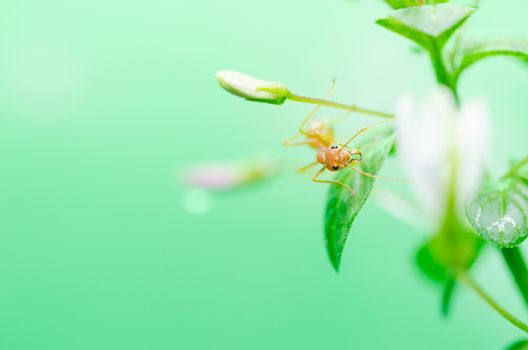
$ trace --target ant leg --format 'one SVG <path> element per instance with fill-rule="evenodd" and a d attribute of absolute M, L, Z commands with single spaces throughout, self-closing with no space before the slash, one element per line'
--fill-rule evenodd
<path fill-rule="evenodd" d="M 333 119 L 329 121 L 330 126 L 331 125 L 340 120 L 343 119 L 352 113 L 351 111 L 346 111 L 346 112 L 339 116 L 334 118 Z"/>
<path fill-rule="evenodd" d="M 317 178 L 326 170 L 326 166 L 323 166 L 312 178 L 312 182 L 325 183 L 332 184 L 340 186 L 347 188 L 350 192 L 350 195 L 353 196 L 355 195 L 355 191 L 348 185 L 334 180 L 321 180 Z"/>
<path fill-rule="evenodd" d="M 371 124 L 365 127 L 364 127 L 357 132 L 343 144 L 339 150 L 340 151 L 346 147 L 357 137 L 365 132 L 371 128 L 377 126 L 393 121 L 392 119 L 388 120 L 385 120 Z"/>
<path fill-rule="evenodd" d="M 298 173 L 302 173 L 316 165 L 320 163 L 316 162 L 318 161 L 311 163 L 298 169 L 297 171 Z"/>
<path fill-rule="evenodd" d="M 282 144 L 285 146 L 293 146 L 307 144 L 307 143 L 300 142 L 294 143 L 292 141 L 300 136 L 305 135 L 303 136 L 308 136 L 307 132 L 303 129 L 308 122 L 313 116 L 320 108 L 318 104 L 306 117 L 299 127 L 299 133 L 288 138 L 284 140 Z"/>
<path fill-rule="evenodd" d="M 312 111 L 308 114 L 301 124 L 300 123 L 299 130 L 300 134 L 305 135 L 306 135 L 305 127 L 306 125 L 309 121 L 321 107 L 321 105 L 316 105 Z M 332 84 L 330 88 L 326 94 L 325 93 L 325 98 L 329 98 L 336 86 L 336 81 L 335 79 L 336 78 L 332 79 Z"/>
<path fill-rule="evenodd" d="M 283 146 L 289 147 L 296 146 L 304 145 L 308 145 L 311 143 L 307 141 L 294 142 L 290 142 L 286 141 L 283 144 Z"/>
<path fill-rule="evenodd" d="M 347 167 L 360 174 L 367 177 L 374 179 L 381 179 L 385 180 L 401 182 L 408 183 L 412 183 L 411 181 L 403 179 L 394 178 L 379 176 L 368 173 L 361 170 L 348 164 L 345 164 Z"/>
<path fill-rule="evenodd" d="M 300 133 L 295 135 L 291 137 L 290 137 L 283 141 L 283 145 L 286 146 L 291 146 L 304 145 L 309 143 L 298 142 L 300 143 L 292 143 L 293 140 L 302 135 L 307 136 L 308 136 L 307 131 L 306 133 L 305 127 L 310 120 L 317 112 L 321 107 L 320 105 L 316 105 L 312 110 L 305 118 L 299 126 L 298 128 L 299 132 Z M 336 84 L 335 83 L 335 79 L 332 79 L 332 83 L 331 87 L 327 93 L 326 92 L 325 98 L 328 98 L 331 94 L 335 88 Z"/>
<path fill-rule="evenodd" d="M 282 144 L 284 146 L 291 146 L 306 145 L 310 143 L 307 141 L 302 141 L 292 142 L 296 139 L 301 136 L 302 136 L 301 134 L 297 134 L 284 140 Z"/>

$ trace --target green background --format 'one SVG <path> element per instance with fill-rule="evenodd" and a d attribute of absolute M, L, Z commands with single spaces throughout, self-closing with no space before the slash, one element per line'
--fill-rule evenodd
<path fill-rule="evenodd" d="M 308 150 L 281 148 L 280 141 L 291 134 L 310 107 L 289 103 L 281 107 L 243 102 L 219 89 L 214 79 L 215 70 L 228 68 L 287 83 L 295 92 L 322 97 L 332 77 L 339 79 L 334 99 L 390 111 L 402 91 L 424 96 L 434 85 L 433 74 L 426 57 L 413 52 L 411 43 L 372 23 L 390 11 L 381 1 L 264 1 L 106 0 L 84 1 L 35 0 L 19 1 L 5 0 L 0 16 L 0 349 L 358 349 L 499 349 L 522 335 L 465 288 L 458 288 L 451 317 L 444 319 L 439 314 L 439 290 L 421 277 L 413 263 L 413 253 L 425 234 L 397 220 L 369 201 L 354 227 L 339 275 L 333 272 L 323 249 L 322 224 L 326 186 L 312 184 L 307 176 L 295 175 L 291 168 L 310 162 L 313 156 Z M 503 172 L 510 157 L 526 153 L 528 71 L 521 64 L 498 58 L 473 67 L 462 80 L 461 99 L 480 96 L 488 100 L 493 114 L 495 148 L 489 159 L 494 172 Z M 205 160 L 234 160 L 267 153 L 286 163 L 286 175 L 261 186 L 216 199 L 214 208 L 201 216 L 183 211 L 180 175 L 184 166 Z M 526 1 L 485 1 L 469 23 L 466 33 L 486 36 L 494 34 L 528 35 Z M 528 316 L 496 251 L 487 249 L 473 271 L 477 279 L 510 310 L 528 320 Z"/>

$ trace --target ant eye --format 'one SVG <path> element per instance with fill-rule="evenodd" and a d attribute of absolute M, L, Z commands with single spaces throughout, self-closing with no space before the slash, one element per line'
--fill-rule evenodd
<path fill-rule="evenodd" d="M 332 166 L 332 169 L 335 170 L 339 170 L 339 166 Z"/>
<path fill-rule="evenodd" d="M 331 149 L 338 149 L 339 148 L 338 145 L 334 144 L 331 146 Z"/>

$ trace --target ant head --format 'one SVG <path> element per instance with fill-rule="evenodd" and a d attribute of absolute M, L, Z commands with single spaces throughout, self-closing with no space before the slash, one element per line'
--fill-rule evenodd
<path fill-rule="evenodd" d="M 343 148 L 336 144 L 334 144 L 325 149 L 325 162 L 326 168 L 330 171 L 335 172 L 340 170 L 347 166 L 345 165 L 351 162 L 351 155 L 350 151 Z"/>

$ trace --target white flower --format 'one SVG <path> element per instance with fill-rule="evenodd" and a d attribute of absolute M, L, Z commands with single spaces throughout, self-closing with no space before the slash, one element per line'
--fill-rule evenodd
<path fill-rule="evenodd" d="M 404 97 L 400 99 L 397 106 L 398 132 L 398 149 L 404 169 L 408 177 L 414 184 L 413 189 L 423 205 L 423 209 L 441 220 L 445 213 L 451 178 L 454 175 L 454 181 L 457 211 L 462 211 L 465 204 L 478 189 L 483 177 L 485 161 L 489 155 L 490 131 L 490 121 L 486 106 L 482 102 L 476 101 L 470 102 L 459 110 L 450 91 L 445 88 L 441 87 L 427 98 L 424 103 L 417 107 L 412 97 Z"/>
<path fill-rule="evenodd" d="M 236 71 L 222 70 L 216 73 L 216 77 L 219 83 L 224 89 L 233 94 L 248 100 L 276 104 L 282 104 L 286 99 L 291 94 L 285 85 L 279 82 L 266 81 L 255 78 Z"/>

